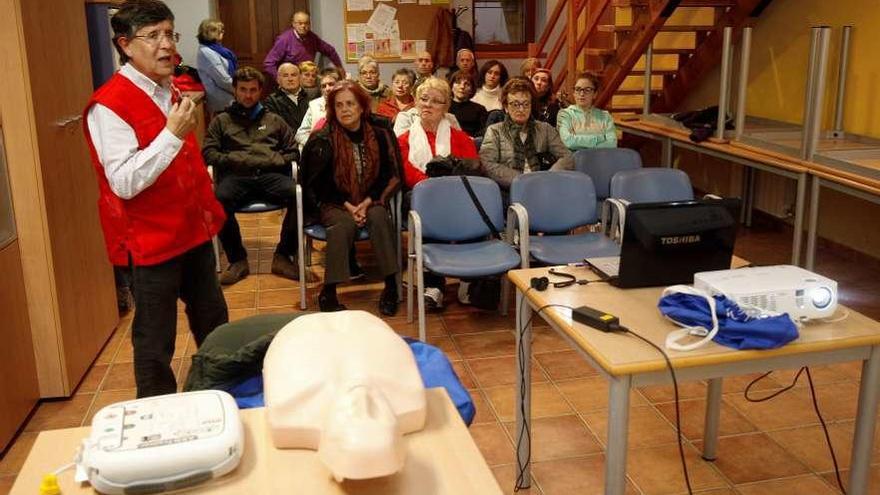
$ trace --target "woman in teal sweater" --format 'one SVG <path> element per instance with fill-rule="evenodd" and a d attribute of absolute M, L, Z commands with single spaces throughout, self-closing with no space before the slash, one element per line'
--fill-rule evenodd
<path fill-rule="evenodd" d="M 589 148 L 612 148 L 617 146 L 617 138 L 616 131 L 612 116 L 606 111 L 593 107 L 593 101 L 599 86 L 597 77 L 588 73 L 579 74 L 574 87 L 574 96 L 575 104 L 559 111 L 557 118 L 557 129 L 565 146 L 572 151 Z"/>

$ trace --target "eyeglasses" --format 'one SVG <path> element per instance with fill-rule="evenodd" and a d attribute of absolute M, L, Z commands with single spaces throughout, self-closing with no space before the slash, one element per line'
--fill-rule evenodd
<path fill-rule="evenodd" d="M 379 75 L 379 72 L 374 70 L 362 70 L 364 71 L 360 71 L 360 74 L 364 76 L 375 76 Z"/>
<path fill-rule="evenodd" d="M 175 43 L 179 42 L 180 38 L 180 33 L 167 31 L 165 32 L 153 31 L 145 35 L 136 35 L 131 37 L 134 38 L 141 39 L 151 45 L 156 45 L 161 42 L 161 40 L 165 39 Z"/>
<path fill-rule="evenodd" d="M 574 87 L 574 92 L 578 94 L 594 94 L 596 91 L 596 89 L 592 87 Z"/>
<path fill-rule="evenodd" d="M 530 101 L 522 102 L 514 102 L 512 101 L 508 102 L 508 107 L 509 107 L 516 110 L 529 110 L 531 105 Z"/>
<path fill-rule="evenodd" d="M 420 103 L 424 105 L 430 104 L 438 106 L 446 105 L 444 104 L 448 103 L 444 100 L 441 100 L 433 98 L 430 98 L 426 96 L 423 96 L 419 98 Z"/>

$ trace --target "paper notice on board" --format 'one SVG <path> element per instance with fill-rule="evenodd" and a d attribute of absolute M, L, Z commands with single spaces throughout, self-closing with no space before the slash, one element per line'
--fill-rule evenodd
<path fill-rule="evenodd" d="M 415 40 L 400 40 L 400 48 L 401 58 L 410 59 L 416 59 Z"/>
<path fill-rule="evenodd" d="M 348 7 L 348 11 L 369 11 L 373 9 L 373 0 L 347 0 Z"/>
<path fill-rule="evenodd" d="M 417 54 L 420 52 L 426 51 L 426 40 L 415 40 L 415 50 Z"/>
<path fill-rule="evenodd" d="M 421 5 L 432 5 L 432 0 L 418 0 L 418 4 Z"/>
<path fill-rule="evenodd" d="M 378 4 L 375 8 L 367 23 L 368 26 L 378 33 L 385 33 L 390 29 L 396 15 L 397 9 L 384 4 Z"/>
<path fill-rule="evenodd" d="M 416 0 L 398 0 L 397 4 L 415 4 L 416 2 Z"/>

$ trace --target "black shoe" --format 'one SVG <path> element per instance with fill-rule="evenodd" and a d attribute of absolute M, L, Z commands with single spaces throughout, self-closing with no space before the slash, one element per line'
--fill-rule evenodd
<path fill-rule="evenodd" d="M 398 310 L 398 296 L 396 290 L 390 290 L 387 288 L 382 291 L 378 305 L 380 313 L 385 316 L 394 316 Z"/>
<path fill-rule="evenodd" d="M 318 305 L 321 312 L 333 312 L 347 310 L 346 306 L 340 303 L 339 302 L 335 295 L 324 294 L 323 292 L 318 294 Z"/>
<path fill-rule="evenodd" d="M 249 265 L 247 259 L 244 259 L 231 264 L 227 267 L 225 271 L 221 273 L 219 281 L 220 281 L 221 285 L 232 285 L 243 279 L 249 275 Z"/>
<path fill-rule="evenodd" d="M 358 263 L 356 261 L 350 265 L 350 280 L 353 281 L 363 279 L 366 277 L 365 273 Z"/>
<path fill-rule="evenodd" d="M 273 256 L 273 260 L 271 266 L 271 273 L 296 281 L 300 279 L 298 265 L 287 256 L 276 252 Z"/>

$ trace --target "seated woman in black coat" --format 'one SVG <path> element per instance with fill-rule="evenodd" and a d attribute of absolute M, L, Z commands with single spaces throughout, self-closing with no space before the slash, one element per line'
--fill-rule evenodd
<path fill-rule="evenodd" d="M 318 208 L 321 222 L 327 229 L 326 263 L 324 284 L 318 298 L 320 311 L 335 311 L 347 309 L 337 299 L 336 286 L 350 279 L 349 257 L 358 228 L 365 226 L 369 231 L 380 274 L 384 277 L 385 287 L 380 297 L 379 308 L 383 315 L 390 316 L 396 314 L 398 303 L 396 276 L 399 269 L 396 251 L 395 234 L 387 202 L 400 186 L 400 156 L 396 138 L 388 128 L 370 120 L 370 96 L 355 83 L 343 80 L 328 93 L 326 125 L 311 135 L 302 152 L 307 201 Z"/>
<path fill-rule="evenodd" d="M 481 105 L 471 101 L 475 89 L 473 85 L 473 80 L 470 73 L 458 71 L 449 76 L 450 85 L 452 90 L 452 101 L 448 111 L 455 116 L 461 126 L 462 130 L 472 137 L 482 136 L 485 129 L 487 112 L 485 108 Z"/>

